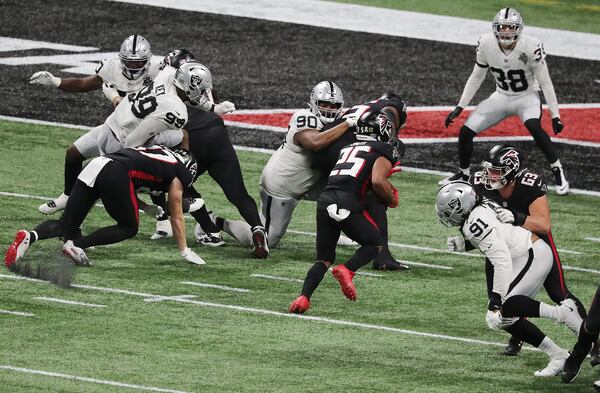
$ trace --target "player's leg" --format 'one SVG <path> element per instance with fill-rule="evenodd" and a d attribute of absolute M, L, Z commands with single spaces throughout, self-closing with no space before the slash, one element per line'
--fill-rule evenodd
<path fill-rule="evenodd" d="M 89 131 L 78 139 L 66 149 L 64 168 L 64 189 L 62 194 L 58 197 L 43 204 L 38 207 L 39 211 L 44 214 L 52 214 L 65 208 L 69 196 L 78 176 L 82 169 L 83 162 L 87 159 L 98 155 L 99 151 L 97 143 L 97 137 L 101 130 L 102 126 L 98 126 Z"/>
<path fill-rule="evenodd" d="M 569 191 L 569 184 L 566 177 L 556 149 L 547 132 L 542 128 L 541 121 L 542 113 L 540 95 L 534 91 L 521 97 L 512 102 L 516 112 L 534 139 L 535 143 L 545 156 L 550 165 L 555 178 L 556 189 L 557 195 L 566 195 Z"/>
<path fill-rule="evenodd" d="M 271 196 L 261 187 L 260 192 L 262 205 L 260 206 L 268 236 L 268 242 L 270 247 L 276 247 L 287 230 L 289 224 L 294 210 L 298 203 L 298 200 L 294 198 L 278 198 Z"/>
<path fill-rule="evenodd" d="M 301 295 L 293 301 L 289 308 L 289 312 L 303 314 L 310 306 L 310 300 L 312 295 L 323 279 L 329 268 L 335 261 L 337 240 L 340 234 L 340 228 L 329 216 L 326 210 L 317 209 L 316 219 L 317 221 L 317 239 L 316 243 L 317 255 L 317 260 L 309 270 L 303 284 Z"/>
<path fill-rule="evenodd" d="M 440 186 L 455 180 L 468 180 L 470 173 L 470 164 L 473 152 L 473 140 L 475 136 L 497 124 L 508 116 L 507 108 L 508 108 L 509 97 L 496 92 L 480 103 L 469 116 L 464 124 L 461 128 L 459 135 L 458 149 L 459 161 L 459 169 L 457 173 L 439 182 Z"/>
<path fill-rule="evenodd" d="M 383 203 L 371 192 L 367 197 L 367 210 L 379 227 L 382 238 L 384 242 L 382 251 L 377 255 L 373 261 L 373 268 L 377 270 L 410 270 L 409 266 L 399 262 L 391 255 L 388 244 L 388 231 L 387 206 Z"/>

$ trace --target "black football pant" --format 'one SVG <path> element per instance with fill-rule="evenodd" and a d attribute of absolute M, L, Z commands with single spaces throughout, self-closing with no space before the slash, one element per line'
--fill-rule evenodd
<path fill-rule="evenodd" d="M 87 248 L 91 246 L 117 243 L 132 237 L 136 235 L 139 227 L 138 204 L 134 188 L 126 169 L 114 162 L 109 162 L 101 171 L 96 179 L 94 187 L 89 187 L 81 181 L 77 180 L 68 201 L 63 215 L 60 220 L 49 220 L 39 225 L 34 229 L 38 234 L 38 238 L 42 239 L 62 236 L 65 240 L 73 240 L 74 245 L 81 248 Z M 80 227 L 90 210 L 99 198 L 109 215 L 116 221 L 116 225 L 101 228 L 85 236 L 80 236 Z"/>

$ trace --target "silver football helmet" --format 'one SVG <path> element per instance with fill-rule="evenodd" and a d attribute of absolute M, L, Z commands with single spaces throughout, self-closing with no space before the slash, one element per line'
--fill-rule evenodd
<path fill-rule="evenodd" d="M 523 20 L 521 15 L 515 8 L 502 8 L 496 15 L 493 20 L 493 32 L 498 42 L 501 46 L 508 47 L 517 41 L 523 29 Z"/>
<path fill-rule="evenodd" d="M 474 189 L 468 182 L 460 181 L 453 181 L 440 188 L 437 194 L 435 207 L 439 221 L 447 227 L 461 226 L 475 206 L 477 205 L 478 199 L 477 195 Z"/>
<path fill-rule="evenodd" d="M 150 43 L 141 35 L 131 35 L 125 39 L 121 45 L 119 53 L 123 75 L 130 80 L 136 80 L 145 75 L 149 67 L 152 56 Z"/>
<path fill-rule="evenodd" d="M 210 95 L 212 88 L 212 76 L 210 70 L 205 66 L 197 62 L 183 63 L 177 70 L 174 76 L 174 85 L 183 91 L 190 101 L 191 104 L 195 106 L 205 104 L 211 100 Z"/>
<path fill-rule="evenodd" d="M 342 91 L 337 84 L 329 81 L 323 81 L 315 85 L 311 93 L 309 103 L 310 111 L 320 119 L 322 123 L 330 123 L 339 117 L 341 113 L 344 101 Z"/>

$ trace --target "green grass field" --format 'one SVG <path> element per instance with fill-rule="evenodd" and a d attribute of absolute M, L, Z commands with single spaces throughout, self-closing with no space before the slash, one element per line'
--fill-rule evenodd
<path fill-rule="evenodd" d="M 393 180 L 402 194 L 400 207 L 390 212 L 391 242 L 435 248 L 436 252 L 396 247 L 392 251 L 398 259 L 450 267 L 446 270 L 414 266 L 410 272 L 355 277 L 359 299 L 355 304 L 346 300 L 329 274 L 315 294 L 306 319 L 286 314 L 287 307 L 300 291 L 301 283 L 272 280 L 251 276 L 257 274 L 303 279 L 314 258 L 314 237 L 289 233 L 267 261 L 250 259 L 250 250 L 229 242 L 223 248 L 204 248 L 193 243 L 192 222 L 188 221 L 188 241 L 209 264 L 197 267 L 180 260 L 173 241 L 149 241 L 155 223 L 143 215 L 138 237 L 114 246 L 96 248 L 88 254 L 96 266 L 77 269 L 74 288 L 64 289 L 48 284 L 11 279 L 8 270 L 0 268 L 0 309 L 36 314 L 32 318 L 0 313 L 0 365 L 187 392 L 485 392 L 588 391 L 595 374 L 587 364 L 575 384 L 565 386 L 556 378 L 538 380 L 531 374 L 546 365 L 546 355 L 525 349 L 517 358 L 502 357 L 499 346 L 508 336 L 488 330 L 484 320 L 486 301 L 482 258 L 445 253 L 445 237 L 456 233 L 438 224 L 433 209 L 438 176 L 402 173 Z M 55 196 L 61 191 L 64 149 L 81 134 L 78 130 L 1 121 L 0 131 L 3 136 L 0 191 L 37 196 Z M 551 194 L 555 237 L 560 248 L 582 252 L 578 255 L 562 253 L 565 265 L 596 269 L 600 258 L 599 247 L 584 237 L 600 237 L 598 215 L 600 199 L 575 195 L 561 197 Z M 18 372 L 0 368 L 0 392 L 123 392 L 137 389 Z M 0 243 L 5 251 L 18 229 L 31 228 L 45 218 L 36 209 L 43 200 L 1 194 L 0 199 Z M 588 305 L 598 282 L 598 274 L 566 271 L 570 288 Z M 205 175 L 199 186 L 209 206 L 224 215 L 237 218 L 237 211 L 225 201 L 218 187 Z M 239 152 L 248 188 L 256 198 L 258 175 L 268 156 L 264 154 Z M 60 241 L 50 240 L 33 245 L 23 261 L 42 263 L 59 261 Z M 302 202 L 290 224 L 293 231 L 315 232 L 314 203 Z M 538 324 L 561 345 L 569 349 L 576 339 L 566 328 L 547 321 Z M 95 208 L 85 223 L 84 232 L 111 222 L 103 209 Z M 50 297 L 107 306 L 96 308 L 46 302 L 35 297 Z M 186 281 L 248 289 L 242 293 L 182 284 Z M 338 249 L 339 260 L 344 260 L 354 251 L 350 246 Z M 155 297 L 192 295 L 175 301 Z M 380 273 L 365 267 L 364 272 Z"/>
<path fill-rule="evenodd" d="M 586 32 L 600 34 L 600 27 L 598 21 L 600 17 L 600 0 L 515 0 L 508 2 L 501 0 L 488 0 L 484 1 L 464 0 L 447 1 L 443 0 L 334 0 L 339 2 L 359 4 L 387 8 L 436 14 L 491 21 L 498 10 L 507 6 L 517 8 L 522 14 L 525 25 Z"/>

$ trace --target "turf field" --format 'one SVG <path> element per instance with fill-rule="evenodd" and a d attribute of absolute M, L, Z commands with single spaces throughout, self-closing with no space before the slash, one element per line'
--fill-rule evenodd
<path fill-rule="evenodd" d="M 362 271 L 375 275 L 356 277 L 359 300 L 354 304 L 343 297 L 336 282 L 329 274 L 313 297 L 313 308 L 302 318 L 286 314 L 287 306 L 298 294 L 314 253 L 314 237 L 290 232 L 266 262 L 249 258 L 250 251 L 228 241 L 226 246 L 215 249 L 191 245 L 209 264 L 195 267 L 180 260 L 172 241 L 149 241 L 154 221 L 142 215 L 140 232 L 136 238 L 114 246 L 96 248 L 88 254 L 96 266 L 76 269 L 75 288 L 62 289 L 50 284 L 20 280 L 4 269 L 0 278 L 0 310 L 34 314 L 30 316 L 0 314 L 3 344 L 0 348 L 0 391 L 13 392 L 117 392 L 141 390 L 199 392 L 320 392 L 343 391 L 479 392 L 574 391 L 589 387 L 592 371 L 587 364 L 575 384 L 564 387 L 557 378 L 542 380 L 533 378 L 532 372 L 545 366 L 547 360 L 543 354 L 526 349 L 518 358 L 507 358 L 499 354 L 506 335 L 488 330 L 484 321 L 486 300 L 482 257 L 450 254 L 444 251 L 446 236 L 455 234 L 438 224 L 432 208 L 439 176 L 403 172 L 394 177 L 402 199 L 399 208 L 390 212 L 395 257 L 416 263 L 408 273 L 377 272 L 367 267 Z M 5 141 L 0 148 L 4 163 L 0 168 L 0 243 L 7 247 L 17 229 L 32 227 L 44 219 L 37 211 L 41 196 L 51 196 L 60 192 L 63 149 L 80 134 L 79 130 L 1 121 L 0 129 Z M 581 254 L 562 253 L 563 263 L 573 268 L 596 269 L 600 255 L 598 244 L 584 238 L 600 237 L 598 216 L 589 212 L 600 211 L 600 199 L 576 195 L 561 198 L 550 194 L 558 248 Z M 584 272 L 569 270 L 566 277 L 572 291 L 588 304 L 597 283 L 600 271 Z M 258 175 L 268 156 L 260 153 L 239 152 L 248 188 L 256 198 Z M 33 245 L 23 260 L 30 263 L 56 263 L 59 259 L 60 241 L 50 240 Z M 199 186 L 211 208 L 230 217 L 237 214 L 218 192 L 218 188 L 204 177 Z M 300 232 L 315 232 L 314 203 L 302 202 L 295 214 L 290 229 Z M 575 338 L 563 327 L 543 320 L 539 325 L 560 344 L 569 349 Z M 83 231 L 89 231 L 111 221 L 100 207 L 93 209 Z M 30 374 L 35 370 L 93 379 L 71 380 L 59 377 Z M 352 248 L 339 248 L 339 261 L 352 254 Z M 88 305 L 62 304 L 40 297 L 80 302 Z M 192 222 L 188 222 L 188 240 L 193 243 Z"/>

